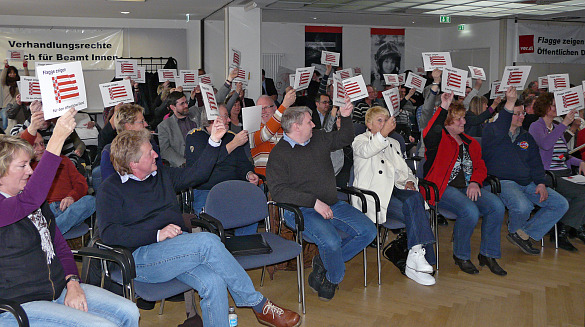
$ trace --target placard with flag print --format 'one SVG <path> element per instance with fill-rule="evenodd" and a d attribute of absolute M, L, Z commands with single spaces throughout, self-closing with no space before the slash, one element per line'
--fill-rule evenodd
<path fill-rule="evenodd" d="M 583 86 L 580 85 L 575 87 L 564 90 L 554 92 L 555 103 L 556 105 L 557 115 L 560 116 L 566 114 L 572 110 L 581 110 L 585 108 L 584 98 L 583 91 Z"/>
<path fill-rule="evenodd" d="M 205 75 L 200 75 L 198 76 L 199 82 L 199 86 L 201 83 L 209 85 L 213 85 L 212 83 L 212 79 L 210 74 L 203 74 Z"/>
<path fill-rule="evenodd" d="M 38 78 L 34 77 L 26 76 L 20 76 L 20 85 L 18 86 L 21 96 L 21 101 L 26 102 L 31 102 L 37 100 L 42 101 L 40 86 Z"/>
<path fill-rule="evenodd" d="M 419 75 L 415 74 L 411 72 L 412 73 L 409 73 L 404 85 L 409 88 L 414 88 L 420 93 L 422 93 L 426 83 L 426 78 L 424 78 Z"/>
<path fill-rule="evenodd" d="M 494 99 L 499 96 L 504 97 L 505 97 L 505 91 L 501 90 L 500 88 L 501 82 L 499 81 L 493 81 L 491 85 L 490 99 Z"/>
<path fill-rule="evenodd" d="M 144 66 L 137 66 L 136 71 L 137 72 L 136 77 L 132 78 L 135 81 L 133 82 L 142 83 L 146 83 L 145 78 L 146 71 L 146 67 Z"/>
<path fill-rule="evenodd" d="M 425 52 L 427 53 L 422 53 L 424 69 L 426 71 L 431 71 L 435 69 L 435 68 L 442 69 L 445 67 L 452 67 L 451 57 L 449 52 Z"/>
<path fill-rule="evenodd" d="M 242 83 L 244 88 L 247 88 L 249 81 L 249 72 L 245 70 L 240 67 L 237 75 L 232 82 L 232 88 L 235 89 L 236 83 Z"/>
<path fill-rule="evenodd" d="M 345 68 L 347 69 L 340 70 L 335 73 L 336 74 L 340 77 L 341 81 L 342 80 L 349 78 L 354 77 L 353 69 L 351 68 Z"/>
<path fill-rule="evenodd" d="M 342 80 L 344 90 L 346 94 L 352 101 L 356 101 L 364 98 L 368 96 L 366 85 L 364 81 L 363 76 L 359 75 L 351 78 Z"/>
<path fill-rule="evenodd" d="M 78 111 L 87 108 L 87 102 L 85 86 L 81 62 L 76 60 L 76 62 L 64 63 L 40 67 L 38 75 L 43 105 L 44 118 L 47 120 L 52 118 L 59 117 L 69 109 L 74 108 Z"/>
<path fill-rule="evenodd" d="M 175 79 L 177 74 L 177 70 L 175 69 L 158 69 L 157 72 L 158 72 L 159 82 L 167 82 L 165 81 L 175 82 Z"/>
<path fill-rule="evenodd" d="M 465 92 L 467 84 L 467 77 L 469 71 L 451 67 L 444 67 L 442 75 L 442 81 L 441 85 L 444 92 L 448 92 L 453 91 L 454 94 L 460 96 L 465 96 Z"/>
<path fill-rule="evenodd" d="M 385 83 L 387 85 L 398 86 L 400 85 L 399 76 L 398 74 L 383 74 Z"/>
<path fill-rule="evenodd" d="M 313 75 L 315 68 L 314 66 L 311 67 L 297 68 L 295 72 L 295 79 L 293 88 L 297 91 L 303 90 L 308 88 L 309 85 Z"/>
<path fill-rule="evenodd" d="M 35 75 L 38 79 L 38 74 L 40 70 L 39 68 L 45 66 L 58 64 L 61 62 L 35 62 Z"/>
<path fill-rule="evenodd" d="M 125 79 L 120 81 L 99 84 L 100 91 L 102 96 L 104 107 L 109 107 L 114 106 L 120 103 L 132 103 L 134 99 L 132 91 L 132 87 L 129 79 Z"/>
<path fill-rule="evenodd" d="M 400 73 L 402 74 L 398 74 L 398 80 L 400 85 L 404 85 L 405 84 L 406 74 L 407 73 Z"/>
<path fill-rule="evenodd" d="M 550 74 L 552 75 L 547 75 L 548 85 L 549 92 L 553 92 L 560 91 L 566 89 L 568 89 L 570 86 L 569 78 L 569 74 Z"/>
<path fill-rule="evenodd" d="M 361 68 L 359 67 L 354 67 L 353 70 L 354 76 L 361 75 L 362 73 Z"/>
<path fill-rule="evenodd" d="M 231 48 L 230 51 L 230 62 L 229 66 L 231 70 L 232 69 L 236 67 L 240 67 L 241 63 L 241 51 L 238 50 L 234 48 Z"/>
<path fill-rule="evenodd" d="M 469 70 L 471 74 L 471 78 L 475 79 L 486 80 L 486 76 L 483 68 L 471 66 L 468 66 Z"/>
<path fill-rule="evenodd" d="M 500 89 L 503 91 L 507 90 L 509 86 L 516 87 L 517 90 L 521 90 L 525 88 L 524 87 L 528 78 L 531 68 L 531 66 L 506 66 L 503 75 L 501 82 Z"/>
<path fill-rule="evenodd" d="M 395 113 L 399 111 L 400 107 L 399 108 L 400 103 L 399 92 L 398 88 L 395 87 L 382 92 L 382 94 L 386 103 L 386 105 L 390 113 L 390 116 L 394 116 Z"/>
<path fill-rule="evenodd" d="M 548 89 L 549 85 L 548 84 L 548 76 L 541 76 L 543 77 L 538 77 L 538 85 L 539 89 L 549 90 Z"/>
<path fill-rule="evenodd" d="M 130 77 L 133 79 L 137 77 L 137 70 L 138 64 L 137 60 L 131 59 L 116 59 L 115 62 L 115 77 L 117 78 Z"/>
<path fill-rule="evenodd" d="M 339 66 L 340 58 L 340 53 L 327 51 L 322 51 L 321 60 L 321 64 L 328 65 L 326 64 L 331 64 L 331 66 L 337 67 Z"/>
<path fill-rule="evenodd" d="M 343 85 L 342 80 L 339 75 L 335 74 L 333 74 L 333 101 L 332 105 L 336 106 L 341 107 L 345 105 L 345 99 L 346 93 Z"/>
<path fill-rule="evenodd" d="M 23 61 L 24 59 L 24 50 L 7 50 L 7 52 L 6 59 L 9 61 L 7 62 L 14 61 Z"/>
<path fill-rule="evenodd" d="M 190 91 L 194 89 L 199 83 L 198 74 L 198 70 L 181 70 L 180 69 L 178 78 L 175 82 L 176 86 L 182 86 L 183 90 L 186 91 Z"/>
<path fill-rule="evenodd" d="M 203 98 L 206 111 L 207 119 L 210 120 L 215 120 L 219 115 L 218 104 L 215 97 L 213 86 L 205 83 L 200 83 L 199 85 L 201 90 L 201 94 Z"/>

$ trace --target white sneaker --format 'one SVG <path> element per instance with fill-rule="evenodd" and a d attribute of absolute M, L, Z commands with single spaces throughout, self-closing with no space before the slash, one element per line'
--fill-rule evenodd
<path fill-rule="evenodd" d="M 428 286 L 433 285 L 436 283 L 435 278 L 431 275 L 427 273 L 422 272 L 418 272 L 407 266 L 406 265 L 405 272 L 406 276 L 409 278 L 422 285 Z"/>
<path fill-rule="evenodd" d="M 433 267 L 426 261 L 425 256 L 426 250 L 419 244 L 414 246 L 410 249 L 408 254 L 406 263 L 406 267 L 410 268 L 415 271 L 430 274 L 433 272 Z"/>

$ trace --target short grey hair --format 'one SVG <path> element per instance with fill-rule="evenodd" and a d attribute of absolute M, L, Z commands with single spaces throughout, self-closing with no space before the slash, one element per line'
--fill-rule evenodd
<path fill-rule="evenodd" d="M 307 112 L 312 116 L 312 111 L 309 107 L 305 106 L 298 106 L 294 107 L 291 107 L 285 110 L 284 114 L 282 116 L 281 121 L 281 125 L 285 133 L 289 133 L 294 123 L 301 125 L 305 115 L 303 115 Z"/>

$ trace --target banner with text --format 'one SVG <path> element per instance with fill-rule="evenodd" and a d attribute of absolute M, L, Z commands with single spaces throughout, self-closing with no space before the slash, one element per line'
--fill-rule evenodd
<path fill-rule="evenodd" d="M 528 63 L 572 63 L 585 64 L 585 30 L 580 26 L 568 26 L 537 24 L 528 24 L 518 23 L 518 54 L 517 61 Z"/>

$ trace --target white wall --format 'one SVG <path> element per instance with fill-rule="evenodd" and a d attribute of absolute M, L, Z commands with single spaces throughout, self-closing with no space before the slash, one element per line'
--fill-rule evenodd
<path fill-rule="evenodd" d="M 204 46 L 203 44 L 204 61 L 203 66 L 208 74 L 211 74 L 213 83 L 216 87 L 222 84 L 217 83 L 222 83 L 226 76 L 225 58 L 224 27 L 224 21 L 213 21 L 207 20 L 203 22 L 204 36 Z"/>

